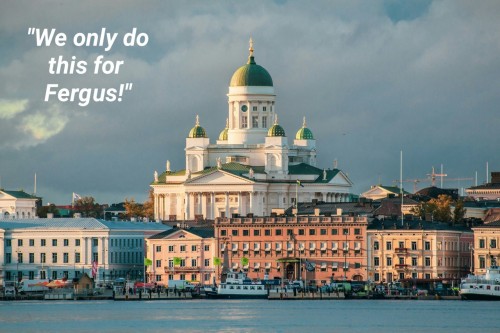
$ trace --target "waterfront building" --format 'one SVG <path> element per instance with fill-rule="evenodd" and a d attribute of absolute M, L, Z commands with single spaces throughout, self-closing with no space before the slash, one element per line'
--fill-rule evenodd
<path fill-rule="evenodd" d="M 480 275 L 485 274 L 487 268 L 493 265 L 498 265 L 500 262 L 500 250 L 499 246 L 500 236 L 500 221 L 494 221 L 496 222 L 486 223 L 472 228 L 474 235 L 474 244 L 471 249 L 474 253 L 474 259 L 473 270 L 475 275 Z"/>
<path fill-rule="evenodd" d="M 468 196 L 473 198 L 477 200 L 500 200 L 500 172 L 491 172 L 491 182 L 477 186 L 475 186 L 465 189 Z"/>
<path fill-rule="evenodd" d="M 216 263 L 214 263 L 214 259 L 217 255 L 216 245 L 213 227 L 204 227 L 200 228 L 174 228 L 154 235 L 146 239 L 147 251 L 147 258 L 151 260 L 151 265 L 147 267 L 148 281 L 156 282 L 161 285 L 167 286 L 169 280 L 185 280 L 206 285 L 215 283 L 216 277 Z"/>
<path fill-rule="evenodd" d="M 22 219 L 26 218 L 30 219 L 36 217 L 37 205 L 39 201 L 40 203 L 40 198 L 29 194 L 21 190 L 15 191 L 0 189 L 0 219 Z"/>
<path fill-rule="evenodd" d="M 226 124 L 215 143 L 211 142 L 198 116 L 186 139 L 185 152 L 185 165 L 181 170 L 173 171 L 168 160 L 162 173 L 155 172 L 151 186 L 154 192 L 154 212 L 156 220 L 173 220 L 214 219 L 218 217 L 249 216 L 269 216 L 274 212 L 281 213 L 295 202 L 318 200 L 326 202 L 343 202 L 350 201 L 352 183 L 345 173 L 334 164 L 334 169 L 317 166 L 317 156 L 316 139 L 308 127 L 304 118 L 295 135 L 293 144 L 289 144 L 285 129 L 279 123 L 274 84 L 270 73 L 255 61 L 253 46 L 251 42 L 248 62 L 236 70 L 230 79 L 228 97 L 228 108 Z M 201 118 L 217 116 L 213 113 L 201 114 Z M 283 112 L 282 116 L 290 116 Z"/>
<path fill-rule="evenodd" d="M 456 281 L 470 272 L 471 258 L 470 248 L 473 241 L 473 234 L 471 230 L 462 226 L 453 226 L 446 223 L 440 223 L 417 220 L 380 220 L 376 219 L 369 225 L 367 230 L 368 272 L 370 279 L 375 282 L 390 282 L 408 279 L 428 280 L 435 279 L 450 279 Z"/>
<path fill-rule="evenodd" d="M 250 278 L 262 278 L 291 280 L 305 280 L 316 285 L 320 285 L 336 280 L 352 280 L 359 281 L 367 279 L 367 250 L 365 245 L 368 220 L 367 216 L 299 216 L 297 217 L 264 217 L 242 218 L 218 218 L 215 222 L 215 232 L 219 257 L 224 259 L 224 265 L 222 269 L 245 270 Z"/>
<path fill-rule="evenodd" d="M 130 222 L 124 221 L 116 222 L 99 220 L 92 218 L 72 218 L 42 219 L 38 218 L 19 220 L 0 220 L 0 282 L 25 279 L 55 279 L 79 277 L 84 271 L 91 277 L 93 265 L 96 269 L 96 281 L 103 282 L 112 280 L 118 277 L 127 277 L 131 279 L 140 279 L 144 274 L 144 239 L 170 227 L 157 223 Z"/>

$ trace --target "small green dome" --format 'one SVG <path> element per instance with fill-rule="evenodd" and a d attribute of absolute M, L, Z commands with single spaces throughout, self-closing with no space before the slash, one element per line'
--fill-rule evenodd
<path fill-rule="evenodd" d="M 279 136 L 286 137 L 284 129 L 278 124 L 274 124 L 268 131 L 268 137 L 275 137 Z"/>
<path fill-rule="evenodd" d="M 253 43 L 250 39 L 250 53 L 247 64 L 237 69 L 232 76 L 229 87 L 244 86 L 273 86 L 273 82 L 271 77 L 268 71 L 264 67 L 257 65 L 254 59 L 253 52 Z"/>
<path fill-rule="evenodd" d="M 199 118 L 197 114 L 196 118 L 196 122 L 195 126 L 191 129 L 188 135 L 188 138 L 205 138 L 207 137 L 204 128 L 199 125 Z"/>
<path fill-rule="evenodd" d="M 220 132 L 219 139 L 221 141 L 227 141 L 228 139 L 228 119 L 226 119 L 226 127 Z"/>
<path fill-rule="evenodd" d="M 312 131 L 306 127 L 306 120 L 304 116 L 303 122 L 303 126 L 297 132 L 295 138 L 298 140 L 312 140 L 314 139 Z"/>

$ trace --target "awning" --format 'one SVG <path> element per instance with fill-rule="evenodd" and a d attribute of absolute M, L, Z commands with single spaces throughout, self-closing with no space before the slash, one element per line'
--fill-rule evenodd
<path fill-rule="evenodd" d="M 293 244 L 288 242 L 287 245 L 287 249 L 288 251 L 292 251 L 293 249 Z"/>
<path fill-rule="evenodd" d="M 332 268 L 336 269 L 337 267 L 338 269 L 338 262 L 333 262 L 332 264 Z"/>
<path fill-rule="evenodd" d="M 254 243 L 254 251 L 256 251 L 260 250 L 260 243 Z"/>
<path fill-rule="evenodd" d="M 271 249 L 271 244 L 269 243 L 265 243 L 265 251 L 270 251 Z"/>
<path fill-rule="evenodd" d="M 309 249 L 311 250 L 315 250 L 316 246 L 317 245 L 313 242 L 312 241 L 309 245 Z"/>
<path fill-rule="evenodd" d="M 324 242 L 322 242 L 320 246 L 321 251 L 322 250 L 326 250 L 327 246 L 328 245 Z"/>
<path fill-rule="evenodd" d="M 332 250 L 337 250 L 338 249 L 338 245 L 337 242 L 332 242 Z"/>
<path fill-rule="evenodd" d="M 281 251 L 282 249 L 282 244 L 280 243 L 276 243 L 276 251 Z"/>
<path fill-rule="evenodd" d="M 302 251 L 305 249 L 305 244 L 303 243 L 299 243 L 299 250 Z"/>
<path fill-rule="evenodd" d="M 244 243 L 243 245 L 243 249 L 244 251 L 248 251 L 249 247 L 249 244 L 248 243 Z"/>
<path fill-rule="evenodd" d="M 237 251 L 238 249 L 238 243 L 233 243 L 232 246 L 232 251 Z"/>
<path fill-rule="evenodd" d="M 321 264 L 321 268 L 324 269 L 328 268 L 327 267 L 327 263 L 326 262 L 322 262 Z"/>
<path fill-rule="evenodd" d="M 279 263 L 299 263 L 300 261 L 300 259 L 299 258 L 291 257 L 287 257 L 285 258 L 281 258 L 276 261 Z"/>
<path fill-rule="evenodd" d="M 254 269 L 256 269 L 260 268 L 260 263 L 259 262 L 255 262 L 254 265 Z"/>
<path fill-rule="evenodd" d="M 233 269 L 237 269 L 238 267 L 238 263 L 233 263 L 232 266 Z"/>
<path fill-rule="evenodd" d="M 270 269 L 271 267 L 271 263 L 265 263 L 265 267 L 266 269 Z"/>

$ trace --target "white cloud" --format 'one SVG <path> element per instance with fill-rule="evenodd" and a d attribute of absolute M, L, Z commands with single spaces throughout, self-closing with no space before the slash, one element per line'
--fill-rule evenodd
<path fill-rule="evenodd" d="M 25 111 L 28 104 L 28 100 L 27 99 L 19 100 L 12 100 L 0 99 L 0 119 L 10 119 L 16 116 L 16 115 Z"/>
<path fill-rule="evenodd" d="M 22 131 L 31 136 L 30 144 L 37 144 L 42 143 L 53 136 L 61 132 L 69 121 L 69 117 L 62 112 L 57 104 L 52 104 L 49 109 L 37 112 L 33 115 L 28 116 L 23 119 L 20 126 Z"/>

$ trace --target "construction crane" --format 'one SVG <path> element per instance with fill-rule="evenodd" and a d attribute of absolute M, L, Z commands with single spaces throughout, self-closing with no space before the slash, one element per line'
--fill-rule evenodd
<path fill-rule="evenodd" d="M 417 190 L 417 185 L 419 182 L 429 180 L 427 179 L 407 179 L 402 181 L 404 183 L 410 182 L 413 183 L 413 192 L 415 193 Z M 396 184 L 400 182 L 400 180 L 394 180 L 393 183 Z"/>
<path fill-rule="evenodd" d="M 473 178 L 453 178 L 443 179 L 443 177 L 447 177 L 447 174 L 441 173 L 436 173 L 434 167 L 432 167 L 432 172 L 426 175 L 429 177 L 422 179 L 408 179 L 401 181 L 404 182 L 410 182 L 414 184 L 413 187 L 414 194 L 417 190 L 417 184 L 421 182 L 425 182 L 430 181 L 432 186 L 435 186 L 436 180 L 437 177 L 441 177 L 441 181 L 450 181 L 473 180 Z M 400 182 L 400 180 L 399 180 L 395 180 L 392 182 L 396 184 Z"/>
<path fill-rule="evenodd" d="M 445 177 L 448 175 L 443 173 L 439 174 L 435 173 L 435 170 L 433 165 L 432 169 L 432 173 L 427 175 L 431 180 L 431 184 L 434 188 L 435 185 L 436 177 L 441 177 L 441 182 L 443 181 L 443 177 Z"/>

